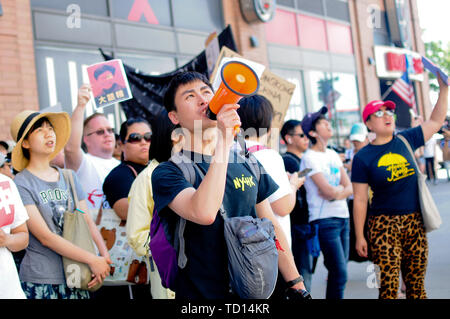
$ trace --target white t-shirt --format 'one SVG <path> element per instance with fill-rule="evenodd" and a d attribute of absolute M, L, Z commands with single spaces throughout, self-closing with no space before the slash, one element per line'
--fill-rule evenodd
<path fill-rule="evenodd" d="M 431 158 L 435 156 L 436 140 L 437 139 L 432 138 L 425 143 L 424 152 L 424 157 L 427 158 Z"/>
<path fill-rule="evenodd" d="M 307 168 L 311 168 L 312 170 L 308 175 L 304 184 L 306 191 L 309 210 L 309 222 L 319 219 L 330 218 L 332 217 L 349 218 L 349 212 L 347 203 L 345 199 L 341 200 L 329 201 L 320 196 L 319 197 L 318 188 L 310 177 L 318 173 L 322 173 L 328 181 L 331 186 L 339 186 L 341 176 L 340 169 L 343 165 L 343 164 L 338 154 L 333 150 L 327 148 L 325 152 L 319 152 L 309 149 L 304 154 L 301 161 L 300 170 Z"/>
<path fill-rule="evenodd" d="M 89 154 L 83 153 L 83 158 L 80 167 L 76 173 L 81 184 L 87 195 L 87 204 L 89 209 L 99 210 L 103 197 L 103 183 L 106 177 L 114 167 L 115 168 L 121 162 L 114 158 L 105 159 Z"/>
<path fill-rule="evenodd" d="M 0 227 L 6 234 L 10 234 L 11 230 L 25 223 L 29 218 L 15 184 L 10 178 L 0 173 Z M 17 270 L 11 251 L 5 247 L 0 247 L 0 299 L 27 299 L 21 287 Z"/>
<path fill-rule="evenodd" d="M 269 149 L 263 149 L 252 153 L 279 187 L 273 194 L 268 197 L 269 202 L 271 203 L 283 197 L 292 192 L 292 189 L 285 168 L 283 159 L 279 153 L 272 149 L 268 148 Z M 285 216 L 280 216 L 275 214 L 286 237 L 290 248 L 292 243 L 291 234 L 291 223 L 289 214 Z M 246 141 L 247 148 L 258 145 L 263 146 L 255 141 Z"/>

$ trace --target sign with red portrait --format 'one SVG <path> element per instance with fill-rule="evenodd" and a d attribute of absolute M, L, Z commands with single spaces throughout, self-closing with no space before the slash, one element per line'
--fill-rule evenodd
<path fill-rule="evenodd" d="M 87 71 L 94 98 L 96 109 L 102 108 L 106 106 L 130 99 L 132 98 L 132 96 L 128 81 L 123 66 L 121 59 L 115 59 L 88 66 Z"/>

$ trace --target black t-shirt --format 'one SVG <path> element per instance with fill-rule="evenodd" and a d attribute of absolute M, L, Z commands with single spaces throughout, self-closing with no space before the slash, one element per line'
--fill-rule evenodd
<path fill-rule="evenodd" d="M 307 202 L 306 195 L 306 190 L 304 186 L 301 186 L 297 192 L 297 198 L 296 203 L 293 210 L 290 214 L 291 224 L 295 225 L 308 224 L 309 215 Z M 301 158 L 294 154 L 290 152 L 286 152 L 286 153 L 282 155 L 286 171 L 292 174 L 298 172 L 300 169 Z"/>
<path fill-rule="evenodd" d="M 218 214 L 213 224 L 206 226 L 187 221 L 184 233 L 185 243 L 185 250 L 188 261 L 186 267 L 179 272 L 179 279 L 175 290 L 177 298 L 186 299 L 219 299 L 229 297 L 229 281 L 227 263 L 228 263 L 226 245 L 224 237 L 223 218 Z M 261 174 L 259 183 L 247 164 L 230 162 L 228 166 L 223 205 L 229 217 L 256 215 L 255 205 L 263 201 L 277 190 L 278 186 L 266 172 Z M 195 186 L 188 183 L 179 169 L 171 162 L 163 162 L 153 171 L 152 178 L 153 193 L 155 204 L 155 208 L 161 218 L 169 218 L 175 214 L 168 206 L 181 191 L 190 187 L 198 188 L 201 182 L 201 178 L 196 171 Z M 212 157 L 195 153 L 185 152 L 186 155 L 196 159 L 200 158 L 201 162 L 195 161 L 205 175 Z M 264 172 L 261 165 L 260 170 Z"/>
<path fill-rule="evenodd" d="M 398 137 L 395 136 L 391 141 L 383 145 L 375 145 L 369 144 L 356 153 L 353 159 L 351 181 L 359 183 L 367 183 L 373 191 L 373 195 L 371 204 L 369 208 L 369 215 L 402 215 L 411 213 L 420 210 L 418 191 L 417 170 L 414 159 L 410 154 L 406 146 Z M 422 128 L 420 126 L 397 133 L 406 138 L 413 150 L 424 145 L 424 138 Z"/>
<path fill-rule="evenodd" d="M 134 173 L 128 165 L 132 166 L 136 171 L 137 175 L 147 166 L 131 162 L 125 161 L 120 164 L 113 169 L 107 176 L 104 181 L 103 186 L 103 191 L 109 204 L 112 207 L 119 200 L 123 198 L 128 198 L 128 194 L 131 188 L 132 184 L 136 177 Z"/>

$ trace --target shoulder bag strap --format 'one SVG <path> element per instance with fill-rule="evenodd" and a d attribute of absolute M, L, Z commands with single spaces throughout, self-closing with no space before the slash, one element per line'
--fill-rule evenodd
<path fill-rule="evenodd" d="M 396 136 L 404 143 L 413 159 L 416 166 L 417 172 L 418 174 L 422 174 L 421 173 L 419 169 L 419 166 L 417 162 L 417 160 L 414 154 L 414 152 L 411 147 L 409 143 L 403 135 L 397 134 Z"/>
<path fill-rule="evenodd" d="M 132 166 L 127 164 L 127 166 L 131 169 L 135 176 L 136 178 L 137 176 L 138 175 L 136 171 Z"/>
<path fill-rule="evenodd" d="M 72 193 L 73 197 L 73 207 L 75 210 L 78 206 L 78 198 L 76 189 L 74 185 L 73 176 L 71 171 L 66 169 L 62 169 L 62 171 L 64 178 Z"/>

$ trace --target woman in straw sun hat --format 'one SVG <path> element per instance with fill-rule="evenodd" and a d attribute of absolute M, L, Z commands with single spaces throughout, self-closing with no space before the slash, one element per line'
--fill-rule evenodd
<path fill-rule="evenodd" d="M 14 179 L 29 216 L 27 223 L 30 233 L 29 245 L 26 250 L 25 255 L 20 266 L 19 276 L 26 296 L 31 299 L 64 298 L 89 298 L 88 291 L 67 287 L 62 262 L 62 256 L 88 264 L 93 273 L 94 277 L 89 286 L 95 286 L 98 282 L 102 282 L 109 272 L 110 257 L 104 242 L 101 236 L 89 214 L 84 214 L 92 236 L 101 256 L 97 256 L 74 245 L 62 237 L 64 222 L 63 215 L 73 200 L 69 185 L 65 181 L 62 171 L 59 167 L 50 165 L 50 161 L 62 150 L 70 135 L 70 120 L 67 113 L 42 113 L 31 111 L 23 111 L 14 118 L 11 127 L 11 135 L 17 143 L 12 152 L 12 165 L 19 172 Z M 77 193 L 80 201 L 79 208 L 87 213 L 86 194 L 79 183 L 74 173 L 70 171 L 73 176 Z"/>

